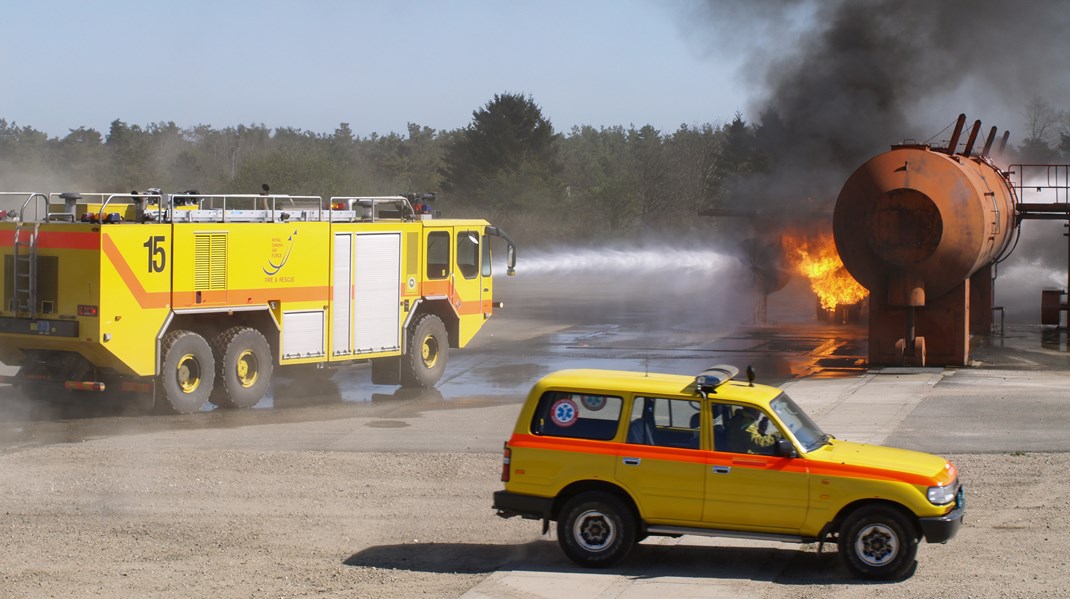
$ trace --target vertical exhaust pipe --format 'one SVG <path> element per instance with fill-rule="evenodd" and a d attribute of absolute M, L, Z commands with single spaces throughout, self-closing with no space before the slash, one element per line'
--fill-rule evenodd
<path fill-rule="evenodd" d="M 962 156 L 968 157 L 972 154 L 973 147 L 981 127 L 981 120 L 976 120 L 971 130 L 971 132 L 966 145 L 963 151 Z"/>
<path fill-rule="evenodd" d="M 1009 130 L 1004 132 L 997 152 L 1001 154 L 1003 153 L 1007 144 L 1010 135 Z"/>
<path fill-rule="evenodd" d="M 990 132 L 986 140 L 985 144 L 981 153 L 981 156 L 988 157 L 992 146 L 994 142 L 997 131 L 997 127 L 993 126 L 990 130 Z"/>
<path fill-rule="evenodd" d="M 948 146 L 947 153 L 952 156 L 955 152 L 959 138 L 966 120 L 966 115 L 962 112 L 958 118 Z"/>

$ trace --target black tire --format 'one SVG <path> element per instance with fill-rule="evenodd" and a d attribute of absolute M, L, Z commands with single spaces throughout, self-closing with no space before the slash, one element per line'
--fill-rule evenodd
<path fill-rule="evenodd" d="M 211 348 L 206 340 L 199 334 L 184 330 L 177 330 L 169 333 L 164 337 L 161 348 L 163 359 L 157 386 L 160 401 L 156 404 L 161 410 L 184 414 L 197 412 L 205 405 L 214 387 L 215 363 Z"/>
<path fill-rule="evenodd" d="M 632 513 L 620 499 L 610 494 L 599 492 L 589 492 L 576 496 L 567 502 L 561 512 L 557 524 L 558 542 L 563 552 L 576 563 L 586 567 L 608 567 L 625 557 L 636 543 L 636 524 Z"/>
<path fill-rule="evenodd" d="M 866 578 L 886 580 L 901 578 L 914 564 L 920 538 L 913 523 L 898 510 L 884 506 L 871 506 L 859 509 L 848 516 L 840 527 L 838 543 L 839 552 L 846 566 L 857 575 Z"/>
<path fill-rule="evenodd" d="M 273 370 L 273 362 L 270 345 L 262 334 L 254 328 L 236 326 L 226 330 L 216 336 L 211 344 L 216 362 L 216 374 L 214 390 L 209 397 L 210 402 L 222 408 L 251 408 L 259 402 L 270 387 Z"/>
<path fill-rule="evenodd" d="M 449 345 L 446 329 L 441 319 L 434 315 L 428 314 L 419 317 L 410 331 L 405 359 L 401 369 L 401 386 L 412 388 L 432 388 L 441 378 L 445 370 Z"/>

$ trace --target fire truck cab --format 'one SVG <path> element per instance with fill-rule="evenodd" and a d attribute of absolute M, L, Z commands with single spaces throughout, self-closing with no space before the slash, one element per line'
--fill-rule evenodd
<path fill-rule="evenodd" d="M 12 208 L 0 222 L 0 277 L 4 287 L 0 310 L 0 361 L 20 369 L 5 379 L 34 399 L 54 399 L 65 390 L 151 395 L 155 406 L 179 413 L 197 412 L 208 402 L 220 407 L 253 407 L 269 389 L 275 369 L 320 369 L 371 360 L 373 383 L 420 387 L 432 387 L 444 373 L 449 348 L 465 348 L 494 310 L 490 237 L 500 237 L 507 243 L 509 275 L 515 267 L 515 244 L 503 231 L 479 219 L 438 219 L 427 213 L 417 214 L 406 197 L 333 197 L 326 201 L 318 196 L 169 194 L 150 189 L 147 193 L 2 193 Z"/>

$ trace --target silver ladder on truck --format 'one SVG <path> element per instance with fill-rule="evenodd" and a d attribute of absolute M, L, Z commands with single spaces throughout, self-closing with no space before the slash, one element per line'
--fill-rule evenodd
<path fill-rule="evenodd" d="M 37 319 L 37 244 L 40 222 L 18 223 L 14 231 L 13 247 L 12 284 L 11 310 L 15 313 L 16 317 L 26 315 L 33 319 Z"/>

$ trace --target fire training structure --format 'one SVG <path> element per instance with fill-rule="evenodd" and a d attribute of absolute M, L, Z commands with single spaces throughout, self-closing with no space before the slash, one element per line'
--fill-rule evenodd
<path fill-rule="evenodd" d="M 464 348 L 500 304 L 493 301 L 489 237 L 507 241 L 509 275 L 515 262 L 515 246 L 508 236 L 484 220 L 434 219 L 404 197 L 335 197 L 325 204 L 316 196 L 160 194 L 154 189 L 148 194 L 6 194 L 25 199 L 21 209 L 0 224 L 4 300 L 0 310 L 0 360 L 21 369 L 7 379 L 29 396 L 50 399 L 66 390 L 151 395 L 156 406 L 182 413 L 198 411 L 209 401 L 220 407 L 252 407 L 266 392 L 276 368 L 296 372 L 371 360 L 373 383 L 423 387 L 433 386 L 444 372 L 448 347 Z"/>
<path fill-rule="evenodd" d="M 838 196 L 833 217 L 833 231 L 838 251 L 849 273 L 870 292 L 869 317 L 869 364 L 968 365 L 970 331 L 987 332 L 991 329 L 993 264 L 1009 249 L 1016 227 L 1016 197 L 1008 175 L 995 166 L 988 156 L 997 131 L 993 126 L 980 153 L 972 153 L 981 124 L 976 120 L 962 153 L 955 151 L 966 117 L 961 114 L 947 148 L 915 144 L 893 146 L 891 150 L 868 160 L 849 177 Z"/>

